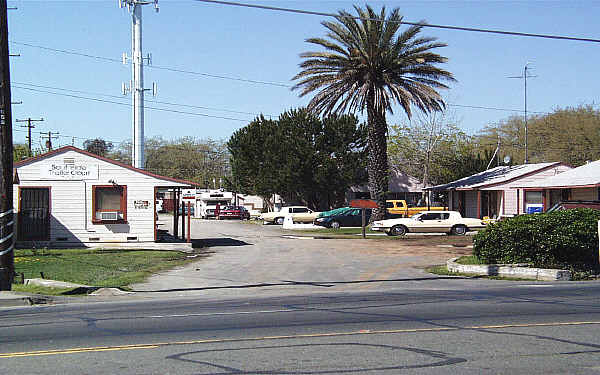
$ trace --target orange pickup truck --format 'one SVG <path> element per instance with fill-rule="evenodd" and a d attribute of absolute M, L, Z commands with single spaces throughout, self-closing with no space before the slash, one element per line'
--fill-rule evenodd
<path fill-rule="evenodd" d="M 409 217 L 416 214 L 426 211 L 446 211 L 449 209 L 446 207 L 433 206 L 427 207 L 428 206 L 420 207 L 409 207 L 405 200 L 386 200 L 386 206 L 388 213 L 392 218 L 397 217 Z"/>

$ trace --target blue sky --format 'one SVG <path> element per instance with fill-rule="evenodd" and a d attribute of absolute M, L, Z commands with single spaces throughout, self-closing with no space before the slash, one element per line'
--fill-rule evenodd
<path fill-rule="evenodd" d="M 145 133 L 147 137 L 158 136 L 168 139 L 186 136 L 227 140 L 232 132 L 244 126 L 259 113 L 276 116 L 286 109 L 306 105 L 310 97 L 300 98 L 288 88 L 300 62 L 299 53 L 316 48 L 304 42 L 307 37 L 324 36 L 323 17 L 202 3 L 191 0 L 161 0 L 159 14 L 149 5 L 143 9 L 143 51 L 152 54 L 154 67 L 147 67 L 144 72 L 146 88 L 158 83 L 158 97 L 147 96 L 147 106 L 194 114 L 146 109 Z M 13 106 L 13 119 L 45 118 L 33 131 L 61 132 L 57 144 L 81 144 L 84 139 L 100 137 L 115 142 L 131 139 L 131 119 L 130 96 L 121 97 L 121 83 L 131 80 L 130 66 L 115 62 L 53 51 L 44 48 L 55 49 L 120 60 L 123 52 L 131 53 L 131 17 L 127 11 L 118 7 L 117 0 L 59 1 L 9 0 L 9 5 L 19 10 L 9 10 L 9 36 L 11 53 L 22 56 L 11 58 L 12 99 L 24 103 Z M 597 103 L 599 43 L 591 43 L 506 36 L 425 28 L 422 35 L 434 36 L 449 46 L 438 51 L 450 59 L 445 68 L 453 73 L 457 80 L 444 94 L 451 112 L 463 129 L 470 133 L 520 112 L 465 108 L 461 105 L 523 110 L 523 80 L 506 78 L 521 75 L 526 62 L 531 61 L 531 74 L 538 76 L 528 80 L 528 111 L 548 112 L 558 107 Z M 425 20 L 430 23 L 600 39 L 597 24 L 600 1 L 370 1 L 373 7 L 399 8 L 407 21 Z M 326 12 L 350 9 L 355 1 L 248 1 L 250 3 Z M 171 71 L 160 68 L 176 69 L 205 74 L 276 83 L 284 86 L 252 83 Z M 15 142 L 25 142 L 25 129 L 13 122 Z M 406 118 L 397 107 L 396 114 L 388 117 L 389 124 L 406 123 Z M 127 104 L 121 105 L 46 93 L 40 90 Z M 34 145 L 39 143 L 38 134 L 34 134 Z M 179 104 L 153 103 L 152 100 Z"/>

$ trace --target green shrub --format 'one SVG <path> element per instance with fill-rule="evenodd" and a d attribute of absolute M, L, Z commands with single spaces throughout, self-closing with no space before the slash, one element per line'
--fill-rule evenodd
<path fill-rule="evenodd" d="M 490 225 L 474 237 L 474 255 L 485 263 L 530 263 L 537 267 L 564 267 L 572 269 L 587 269 L 598 266 L 598 220 L 600 220 L 600 211 L 589 209 L 573 209 L 542 214 L 524 215 L 495 223 Z"/>

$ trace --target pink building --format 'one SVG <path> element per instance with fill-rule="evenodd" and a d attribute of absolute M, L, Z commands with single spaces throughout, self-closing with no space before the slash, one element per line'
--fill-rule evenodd
<path fill-rule="evenodd" d="M 540 180 L 524 183 L 520 186 L 529 194 L 535 194 L 543 196 L 544 206 L 544 210 L 548 209 L 558 202 L 568 200 L 591 201 L 596 201 L 600 200 L 600 160 L 566 171 L 566 172 Z"/>
<path fill-rule="evenodd" d="M 508 166 L 501 166 L 446 184 L 435 186 L 428 189 L 440 192 L 447 192 L 448 197 L 447 201 L 449 209 L 461 212 L 464 217 L 479 218 L 485 217 L 498 218 L 502 216 L 511 216 L 531 212 L 537 212 L 548 206 L 560 201 L 560 197 L 554 195 L 546 197 L 539 189 L 524 189 L 522 186 L 537 182 L 572 169 L 569 165 L 561 162 L 554 162 Z"/>

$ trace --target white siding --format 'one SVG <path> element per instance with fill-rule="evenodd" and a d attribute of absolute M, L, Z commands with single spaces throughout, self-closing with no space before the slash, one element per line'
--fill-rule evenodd
<path fill-rule="evenodd" d="M 154 215 L 155 209 L 154 186 L 186 186 L 179 183 L 163 180 L 150 176 L 74 151 L 68 151 L 19 167 L 18 172 L 20 184 L 14 186 L 14 207 L 18 209 L 18 197 L 19 187 L 36 186 L 50 186 L 51 220 L 51 226 L 50 230 L 51 242 L 56 242 L 57 237 L 67 237 L 69 242 L 90 242 L 90 238 L 99 238 L 98 242 L 128 242 L 127 237 L 136 237 L 138 241 L 154 241 Z M 109 180 L 114 180 L 117 184 L 127 186 L 127 224 L 92 224 L 92 185 L 110 185 Z M 39 176 L 40 168 L 52 161 L 61 163 L 63 158 L 74 158 L 77 164 L 97 164 L 99 171 L 98 179 L 85 181 L 41 180 Z M 149 201 L 148 209 L 136 209 L 133 202 L 137 200 Z"/>

